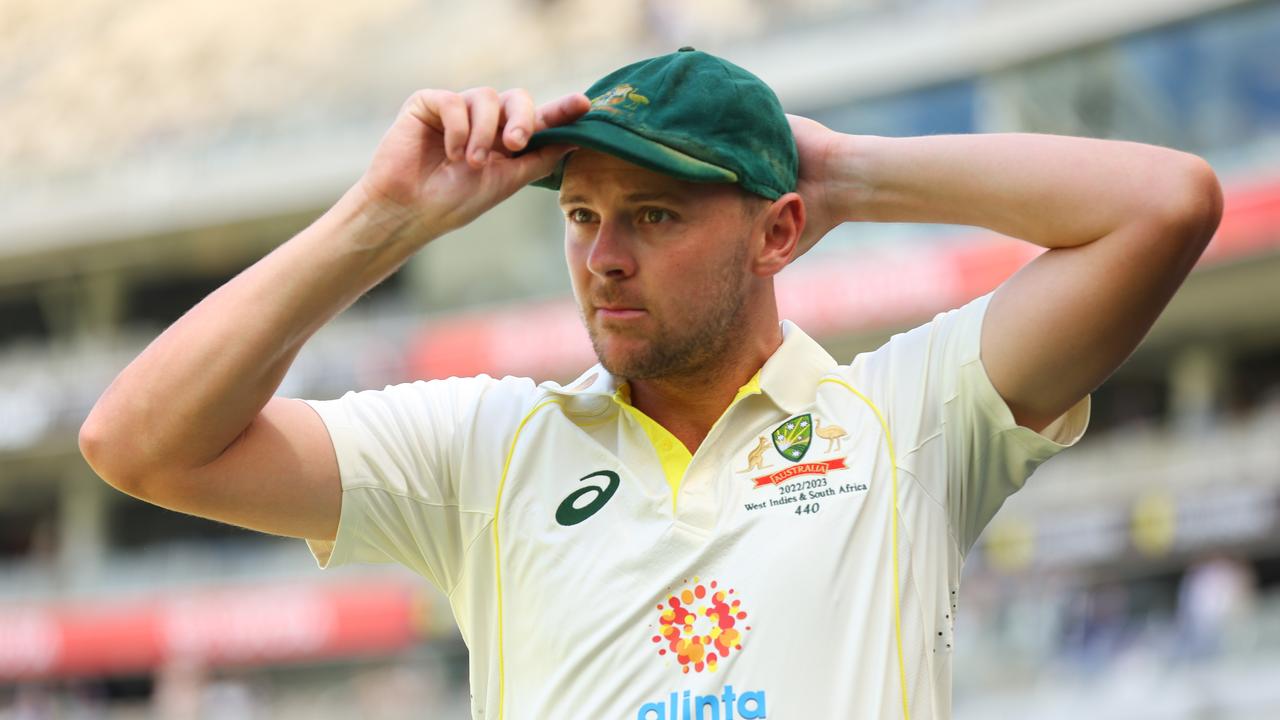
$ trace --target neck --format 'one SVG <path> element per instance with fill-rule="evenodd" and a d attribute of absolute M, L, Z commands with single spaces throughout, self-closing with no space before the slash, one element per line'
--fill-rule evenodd
<path fill-rule="evenodd" d="M 686 374 L 641 380 L 629 380 L 632 405 L 668 430 L 692 453 L 702 444 L 711 428 L 731 404 L 739 389 L 749 381 L 781 344 L 782 338 L 775 312 L 770 331 L 752 332 L 741 342 L 732 343 L 717 355 L 717 362 Z"/>

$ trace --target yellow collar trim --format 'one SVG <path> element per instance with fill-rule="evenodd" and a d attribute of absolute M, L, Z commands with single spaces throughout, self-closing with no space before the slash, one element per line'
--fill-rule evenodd
<path fill-rule="evenodd" d="M 667 429 L 631 404 L 629 385 L 624 383 L 614 391 L 613 400 L 627 411 L 638 423 L 644 431 L 656 453 L 671 491 L 673 515 L 675 513 L 678 494 L 684 476 L 692 459 L 692 455 L 686 446 Z M 743 398 L 761 392 L 759 371 L 747 383 L 740 388 L 721 418 Z"/>

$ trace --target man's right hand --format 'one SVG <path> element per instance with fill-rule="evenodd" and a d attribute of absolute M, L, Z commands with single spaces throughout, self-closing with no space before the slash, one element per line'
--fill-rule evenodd
<path fill-rule="evenodd" d="M 573 148 L 553 145 L 516 157 L 512 156 L 525 147 L 533 132 L 572 122 L 589 110 L 589 100 L 580 93 L 568 95 L 537 108 L 527 90 L 511 89 L 500 94 L 492 88 L 476 88 L 459 93 L 428 89 L 416 91 L 403 105 L 393 125 L 382 138 L 369 167 L 357 186 L 369 201 L 377 205 L 380 214 L 408 223 L 423 244 L 434 238 L 465 225 L 530 182 L 551 173 L 562 156 Z"/>
<path fill-rule="evenodd" d="M 106 389 L 80 430 L 80 448 L 88 463 L 110 484 L 128 494 L 171 509 L 271 533 L 332 540 L 337 530 L 342 492 L 335 448 L 321 418 L 301 400 L 273 396 L 307 338 L 393 271 L 427 241 L 468 222 L 529 182 L 550 173 L 567 148 L 548 147 L 513 159 L 535 130 L 572 121 L 585 112 L 589 102 L 581 95 L 568 96 L 536 110 L 526 91 L 475 90 L 466 92 L 420 91 L 410 98 L 383 139 L 366 174 L 329 212 L 203 299 L 150 344 Z"/>

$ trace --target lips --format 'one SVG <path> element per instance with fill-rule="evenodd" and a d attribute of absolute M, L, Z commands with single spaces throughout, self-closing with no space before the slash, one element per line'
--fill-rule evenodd
<path fill-rule="evenodd" d="M 636 318 L 643 316 L 647 312 L 640 308 L 618 307 L 610 307 L 604 306 L 596 308 L 597 314 L 604 319 L 617 320 L 622 320 Z"/>
<path fill-rule="evenodd" d="M 596 315 L 602 319 L 617 320 L 623 320 L 637 318 L 648 313 L 641 304 L 634 302 L 629 302 L 627 298 L 621 296 L 620 288 L 612 286 L 604 286 L 600 294 L 592 298 L 592 306 Z"/>

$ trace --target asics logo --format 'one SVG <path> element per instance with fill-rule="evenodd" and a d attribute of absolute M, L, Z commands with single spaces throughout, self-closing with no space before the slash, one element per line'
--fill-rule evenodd
<path fill-rule="evenodd" d="M 600 510 L 610 500 L 620 484 L 620 479 L 617 473 L 606 470 L 600 470 L 589 474 L 579 479 L 579 482 L 585 482 L 594 478 L 603 478 L 605 485 L 590 484 L 576 490 L 564 499 L 557 508 L 554 519 L 562 526 L 572 526 L 583 522 Z M 586 498 L 586 502 L 579 502 Z"/>

